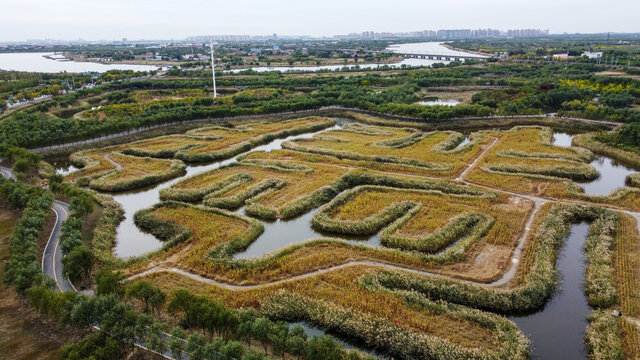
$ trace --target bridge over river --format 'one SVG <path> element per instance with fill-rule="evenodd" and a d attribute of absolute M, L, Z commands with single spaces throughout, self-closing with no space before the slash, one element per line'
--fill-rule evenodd
<path fill-rule="evenodd" d="M 443 42 L 423 42 L 421 43 L 407 43 L 391 45 L 384 50 L 387 52 L 391 52 L 406 58 L 410 58 L 432 60 L 453 61 L 476 60 L 485 60 L 491 57 L 491 56 L 487 54 L 477 53 L 461 50 L 454 49 Z"/>
<path fill-rule="evenodd" d="M 444 53 L 426 52 L 416 52 L 406 53 L 396 52 L 396 54 L 404 56 L 406 58 L 426 59 L 433 60 L 455 61 L 468 60 L 485 60 L 489 58 L 488 56 L 479 55 L 470 53 L 468 54 L 454 53 L 448 54 Z"/>

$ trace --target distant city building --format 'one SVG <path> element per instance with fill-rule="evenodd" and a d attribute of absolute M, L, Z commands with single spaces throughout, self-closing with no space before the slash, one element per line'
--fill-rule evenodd
<path fill-rule="evenodd" d="M 487 38 L 512 37 L 529 37 L 544 36 L 549 34 L 549 30 L 529 29 L 523 29 L 509 30 L 505 32 L 495 29 L 487 28 L 489 29 L 444 29 L 435 31 L 431 30 L 426 30 L 411 32 L 405 32 L 393 33 L 385 32 L 379 33 L 371 31 L 367 31 L 360 33 L 350 33 L 346 35 L 335 35 L 334 39 L 371 39 L 410 38 L 456 39 Z"/>
<path fill-rule="evenodd" d="M 545 36 L 549 34 L 549 30 L 548 29 L 544 30 L 534 29 L 517 29 L 513 30 L 509 30 L 506 32 L 506 36 L 509 37 L 515 38 L 530 37 L 534 37 Z"/>
<path fill-rule="evenodd" d="M 565 59 L 569 58 L 569 57 L 568 53 L 559 53 L 557 54 L 553 54 L 552 58 L 553 57 L 555 59 Z"/>

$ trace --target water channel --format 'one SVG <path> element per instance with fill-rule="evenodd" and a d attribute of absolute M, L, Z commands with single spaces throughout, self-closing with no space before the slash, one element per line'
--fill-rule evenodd
<path fill-rule="evenodd" d="M 613 191 L 624 186 L 627 176 L 638 171 L 621 164 L 610 158 L 605 156 L 596 155 L 593 161 L 589 164 L 597 170 L 599 174 L 598 178 L 589 182 L 582 182 L 578 183 L 584 190 L 585 194 L 594 195 L 608 195 Z M 562 132 L 555 132 L 553 136 L 553 144 L 557 146 L 567 147 L 571 146 L 573 135 Z"/>
<path fill-rule="evenodd" d="M 433 100 L 426 100 L 420 101 L 416 104 L 427 106 L 433 106 L 437 105 L 448 106 L 455 106 L 459 104 L 460 102 L 456 100 L 450 99 L 443 99 L 437 98 Z"/>
<path fill-rule="evenodd" d="M 530 315 L 518 316 L 511 316 L 510 320 L 514 321 L 518 327 L 532 342 L 532 359 L 563 359 L 567 360 L 580 359 L 587 359 L 583 341 L 588 316 L 591 311 L 583 290 L 585 270 L 583 250 L 589 228 L 588 224 L 582 223 L 573 225 L 563 247 L 558 256 L 556 264 L 560 277 L 557 291 L 551 297 L 542 309 Z"/>
<path fill-rule="evenodd" d="M 560 358 L 565 359 L 584 359 L 586 355 L 582 341 L 586 325 L 586 318 L 591 310 L 588 305 L 582 287 L 584 279 L 584 268 L 583 249 L 588 229 L 588 223 L 574 224 L 557 259 L 557 265 L 561 279 L 558 292 L 554 294 L 542 310 L 528 315 L 510 317 L 533 342 L 533 358 L 540 359 Z M 117 241 L 114 251 L 117 256 L 123 258 L 141 255 L 161 247 L 162 243 L 153 236 L 138 229 L 133 222 L 133 215 L 140 210 L 151 206 L 159 202 L 159 191 L 187 177 L 237 161 L 236 158 L 210 164 L 188 166 L 186 175 L 146 189 L 113 195 L 114 199 L 120 203 L 125 211 L 125 219 L 117 229 Z M 315 238 L 335 235 L 325 234 L 312 229 L 310 223 L 313 216 L 319 209 L 314 210 L 293 219 L 264 222 L 265 232 L 244 252 L 236 255 L 237 258 L 247 258 L 259 256 L 275 251 L 291 244 Z M 598 179 L 586 184 L 580 184 L 588 194 L 606 194 L 623 185 L 625 177 L 634 170 L 618 164 L 606 157 L 599 157 L 591 163 L 601 175 Z M 282 148 L 281 144 L 286 141 L 314 136 L 315 132 L 276 140 L 268 144 L 254 148 L 252 151 L 269 151 Z M 555 132 L 553 136 L 553 145 L 567 147 L 571 145 L 573 135 L 562 132 Z M 346 240 L 376 246 L 380 244 L 380 238 L 378 234 L 368 237 L 340 237 Z M 323 334 L 323 330 L 306 323 L 301 323 L 310 335 Z M 54 164 L 60 172 L 68 172 L 71 168 L 63 160 Z M 336 119 L 336 126 L 319 132 L 340 128 L 351 120 Z M 356 346 L 359 350 L 380 356 L 371 350 Z M 463 146 L 470 141 L 468 133 L 464 141 L 457 146 Z M 339 340 L 348 347 L 355 346 Z M 243 213 L 242 207 L 238 212 Z"/>

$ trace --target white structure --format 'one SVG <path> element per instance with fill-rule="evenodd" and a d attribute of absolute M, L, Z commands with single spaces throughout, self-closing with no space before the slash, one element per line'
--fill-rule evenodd
<path fill-rule="evenodd" d="M 569 57 L 568 53 L 557 53 L 559 54 L 555 54 L 554 53 L 553 58 L 558 59 L 565 59 L 569 58 Z"/>
<path fill-rule="evenodd" d="M 584 57 L 586 56 L 587 58 L 592 59 L 597 59 L 602 58 L 603 52 L 585 52 L 581 55 Z"/>
<path fill-rule="evenodd" d="M 211 60 L 212 68 L 213 88 L 213 98 L 215 99 L 217 96 L 216 88 L 215 73 L 215 64 L 214 66 L 215 61 L 213 47 L 213 42 L 212 40 L 210 44 L 211 50 Z"/>

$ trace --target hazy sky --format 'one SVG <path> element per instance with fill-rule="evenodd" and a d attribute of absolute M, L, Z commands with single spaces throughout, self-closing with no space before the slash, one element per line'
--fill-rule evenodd
<path fill-rule="evenodd" d="M 320 1 L 290 0 L 237 0 L 231 1 L 159 0 L 0 0 L 0 41 L 11 41 L 40 38 L 63 39 L 120 39 L 124 37 L 131 39 L 179 39 L 192 35 L 225 34 L 263 34 L 330 35 L 371 30 L 397 32 L 429 29 L 482 28 L 492 27 L 502 30 L 517 28 L 548 28 L 552 33 L 573 32 L 640 32 L 640 0 L 442 0 L 438 1 L 426 0 L 324 0 Z"/>

